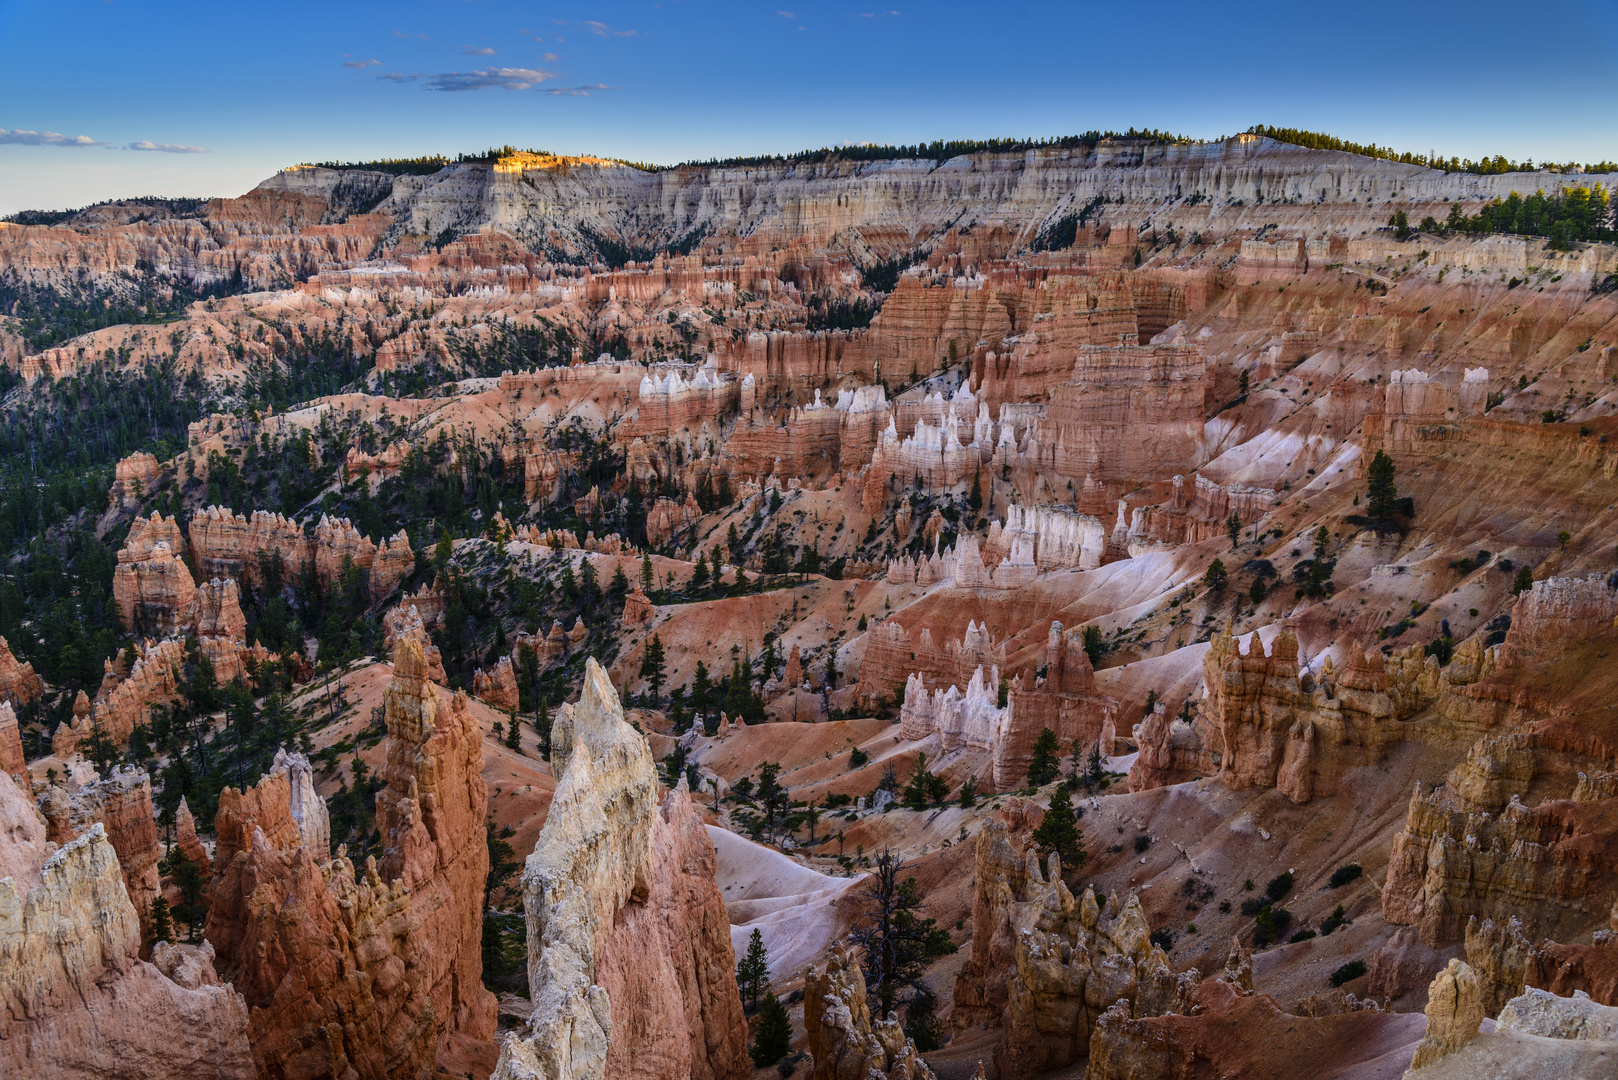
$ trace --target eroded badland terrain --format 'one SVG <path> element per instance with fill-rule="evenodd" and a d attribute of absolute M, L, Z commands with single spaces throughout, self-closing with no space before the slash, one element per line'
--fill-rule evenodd
<path fill-rule="evenodd" d="M 1204 144 L 1120 138 L 935 159 L 769 161 L 648 171 L 609 161 L 514 153 L 432 167 L 290 167 L 236 200 L 115 203 L 0 225 L 4 576 L 0 592 L 0 1074 L 23 1077 L 666 1080 L 1081 1077 L 1614 1077 L 1618 1058 L 1618 244 L 1441 227 L 1517 191 L 1609 229 L 1610 209 L 1580 193 L 1608 176 L 1448 172 L 1247 136 Z"/>

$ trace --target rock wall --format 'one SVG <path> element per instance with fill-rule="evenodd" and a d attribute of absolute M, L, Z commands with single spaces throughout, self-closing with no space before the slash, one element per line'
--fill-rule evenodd
<path fill-rule="evenodd" d="M 158 864 L 164 854 L 158 841 L 150 779 L 144 770 L 114 768 L 108 779 L 90 783 L 72 792 L 61 786 L 51 786 L 38 798 L 39 807 L 47 822 L 47 839 L 63 846 L 100 824 L 117 857 L 125 888 L 141 923 L 143 941 L 149 937 L 151 905 L 161 890 Z"/>
<path fill-rule="evenodd" d="M 1551 801 L 1531 808 L 1514 799 L 1498 816 L 1459 803 L 1447 786 L 1424 793 L 1418 781 L 1403 830 L 1394 838 L 1382 900 L 1383 917 L 1389 922 L 1417 927 L 1423 941 L 1435 949 L 1462 937 L 1471 916 L 1503 922 L 1515 915 L 1530 935 L 1576 933 L 1591 921 L 1593 911 L 1604 914 L 1618 897 L 1618 864 L 1611 851 L 1607 818 L 1612 802 Z"/>
<path fill-rule="evenodd" d="M 451 1036 L 486 1041 L 494 1035 L 495 1000 L 482 984 L 482 908 L 489 861 L 485 832 L 488 793 L 483 776 L 482 733 L 462 693 L 450 694 L 432 684 L 421 643 L 405 637 L 394 647 L 392 679 L 383 704 L 388 735 L 383 744 L 385 762 L 377 772 L 385 787 L 377 795 L 377 825 L 386 852 L 378 867 L 383 878 L 409 889 L 412 927 L 419 932 L 420 953 L 412 960 L 420 969 L 422 991 L 431 997 L 441 1041 Z"/>
<path fill-rule="evenodd" d="M 558 710 L 553 728 L 553 763 L 562 769 L 551 810 L 523 873 L 533 1014 L 521 1037 L 506 1040 L 494 1076 L 501 1079 L 586 1080 L 591 1077 L 736 1080 L 751 1073 L 728 924 L 713 876 L 716 854 L 682 787 L 658 803 L 655 765 L 644 737 L 625 722 L 619 700 L 604 670 L 591 657 L 578 704 Z"/>
<path fill-rule="evenodd" d="M 163 518 L 155 510 L 150 518 L 136 518 L 118 555 L 118 564 L 114 571 L 113 592 L 124 628 L 132 633 L 164 635 L 176 632 L 193 602 L 196 584 L 183 559 L 185 548 L 178 524 L 173 517 Z"/>
<path fill-rule="evenodd" d="M 8 776 L 0 778 L 0 957 L 0 1073 L 43 1080 L 103 1080 L 108 1077 L 138 1076 L 158 1080 L 252 1080 L 257 1076 L 247 1040 L 248 1010 L 240 994 L 213 979 L 205 957 L 190 950 L 192 977 L 179 982 L 139 958 L 139 919 L 126 891 L 117 856 L 100 823 L 49 855 L 45 821 Z"/>

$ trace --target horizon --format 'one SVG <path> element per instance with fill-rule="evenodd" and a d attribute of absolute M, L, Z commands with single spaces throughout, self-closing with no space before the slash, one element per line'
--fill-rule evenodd
<path fill-rule="evenodd" d="M 283 6 L 273 17 L 176 0 L 139 12 L 120 0 L 10 1 L 0 5 L 0 37 L 13 59 L 0 78 L 0 212 L 65 209 L 129 197 L 232 197 L 295 162 L 413 157 L 511 144 L 632 161 L 670 162 L 795 153 L 811 147 L 1017 137 L 1148 126 L 1207 140 L 1264 122 L 1427 155 L 1593 162 L 1618 158 L 1618 118 L 1602 106 L 1618 61 L 1618 11 L 1582 0 L 1559 12 L 1554 26 L 1523 25 L 1515 8 L 1431 0 L 1410 12 L 1410 26 L 1441 28 L 1445 48 L 1467 63 L 1461 75 L 1412 56 L 1413 38 L 1356 20 L 1259 2 L 1233 13 L 1176 1 L 1159 16 L 1174 36 L 1155 44 L 1132 14 L 1094 5 L 1031 4 L 992 13 L 951 0 L 928 9 L 617 2 L 535 8 L 498 0 L 451 8 L 437 3 Z M 1581 62 L 1550 85 L 1466 75 L 1564 64 L 1568 37 L 1581 42 Z M 1508 41 L 1492 29 L 1509 16 L 1515 27 Z"/>

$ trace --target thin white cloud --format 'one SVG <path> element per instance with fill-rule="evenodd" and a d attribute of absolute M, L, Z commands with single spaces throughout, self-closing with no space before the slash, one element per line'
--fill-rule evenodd
<path fill-rule="evenodd" d="M 181 144 L 155 143 L 148 140 L 140 140 L 126 144 L 125 149 L 137 151 L 147 151 L 180 154 L 208 153 L 205 148 Z"/>
<path fill-rule="evenodd" d="M 69 136 L 49 131 L 35 131 L 24 129 L 8 129 L 0 128 L 0 144 L 48 146 L 53 146 L 77 148 L 103 146 L 108 144 L 83 135 Z"/>
<path fill-rule="evenodd" d="M 787 19 L 794 19 L 798 17 L 798 13 L 784 10 L 778 10 L 777 15 L 782 18 Z"/>
<path fill-rule="evenodd" d="M 892 16 L 899 16 L 901 12 L 891 11 L 859 13 L 852 16 L 856 18 L 873 19 L 882 18 Z"/>
<path fill-rule="evenodd" d="M 462 49 L 462 55 L 481 55 L 490 56 L 495 55 L 496 51 L 493 47 L 481 47 L 467 46 Z"/>
<path fill-rule="evenodd" d="M 396 38 L 407 39 L 412 39 L 424 41 L 430 40 L 427 35 L 419 33 L 409 33 L 402 31 L 396 30 L 392 33 Z"/>
<path fill-rule="evenodd" d="M 350 60 L 343 63 L 343 67 L 354 69 L 364 69 L 371 66 L 384 66 L 380 60 L 373 58 L 361 61 L 356 61 Z"/>
<path fill-rule="evenodd" d="M 591 96 L 593 92 L 618 89 L 617 87 L 600 83 L 573 87 L 559 87 L 546 89 L 541 92 L 554 96 Z"/>
<path fill-rule="evenodd" d="M 541 55 L 541 60 L 548 62 L 553 62 L 561 58 L 558 53 L 548 52 Z"/>
<path fill-rule="evenodd" d="M 575 29 L 603 37 L 641 37 L 646 36 L 635 30 L 615 30 L 603 23 L 593 20 L 588 20 L 580 22 L 570 22 L 562 20 L 552 20 L 556 25 Z"/>

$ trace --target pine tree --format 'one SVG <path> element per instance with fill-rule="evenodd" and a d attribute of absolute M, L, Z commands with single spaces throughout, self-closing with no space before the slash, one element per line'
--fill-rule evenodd
<path fill-rule="evenodd" d="M 777 1063 L 790 1052 L 792 1033 L 791 1023 L 788 1014 L 772 991 L 767 991 L 760 1009 L 759 1020 L 751 1053 L 752 1059 L 756 1067 L 765 1067 Z"/>
<path fill-rule="evenodd" d="M 150 911 L 151 939 L 153 943 L 160 941 L 174 942 L 175 938 L 170 906 L 165 896 L 160 893 L 152 903 Z"/>
<path fill-rule="evenodd" d="M 1053 852 L 1059 857 L 1063 873 L 1069 873 L 1083 865 L 1087 858 L 1082 836 L 1066 785 L 1058 785 L 1053 791 L 1049 806 L 1041 823 L 1031 835 L 1042 859 Z"/>
<path fill-rule="evenodd" d="M 975 804 L 976 794 L 976 778 L 970 775 L 963 784 L 959 794 L 959 806 L 964 809 L 972 808 Z"/>
<path fill-rule="evenodd" d="M 621 596 L 627 593 L 629 589 L 629 585 L 620 562 L 615 568 L 610 587 L 611 591 L 614 595 Z"/>
<path fill-rule="evenodd" d="M 904 1032 L 915 1044 L 917 1050 L 924 1053 L 939 1049 L 943 1044 L 943 1034 L 942 1025 L 936 1015 L 936 999 L 933 993 L 924 988 L 917 988 L 906 1011 Z"/>
<path fill-rule="evenodd" d="M 709 570 L 705 555 L 699 552 L 691 580 L 691 587 L 695 590 L 700 590 L 707 585 L 709 578 Z"/>
<path fill-rule="evenodd" d="M 1226 521 L 1226 530 L 1231 540 L 1233 550 L 1239 545 L 1241 523 L 1236 510 L 1232 509 Z"/>
<path fill-rule="evenodd" d="M 768 986 L 768 961 L 767 950 L 763 942 L 760 930 L 755 928 L 752 932 L 746 954 L 738 963 L 736 976 L 739 990 L 750 1006 L 756 1007 L 761 992 Z"/>
<path fill-rule="evenodd" d="M 655 573 L 649 552 L 643 555 L 641 567 L 641 584 L 644 591 L 651 591 L 655 584 Z"/>
<path fill-rule="evenodd" d="M 860 917 L 851 936 L 855 944 L 863 948 L 866 983 L 873 1000 L 872 1012 L 891 1019 L 902 990 L 919 991 L 924 965 L 932 959 L 957 952 L 946 931 L 938 927 L 935 919 L 918 917 L 923 900 L 915 877 L 900 878 L 906 866 L 891 851 L 880 852 L 866 884 L 858 896 L 866 913 Z"/>
<path fill-rule="evenodd" d="M 517 717 L 511 717 L 508 724 L 505 744 L 508 748 L 521 751 L 521 728 Z"/>
<path fill-rule="evenodd" d="M 647 679 L 654 704 L 659 699 L 659 691 L 666 674 L 666 661 L 665 652 L 659 636 L 654 634 L 644 649 L 639 675 Z"/>
<path fill-rule="evenodd" d="M 1031 787 L 1040 787 L 1055 779 L 1059 771 L 1059 744 L 1054 732 L 1048 727 L 1042 729 L 1033 746 L 1028 771 L 1028 782 Z"/>
<path fill-rule="evenodd" d="M 1395 464 L 1385 451 L 1379 450 L 1367 469 L 1367 487 L 1368 503 L 1367 514 L 1376 528 L 1383 529 L 1383 523 L 1394 516 L 1398 499 L 1395 481 Z"/>
<path fill-rule="evenodd" d="M 1204 574 L 1203 583 L 1214 593 L 1222 592 L 1228 581 L 1228 575 L 1222 560 L 1214 559 Z"/>
<path fill-rule="evenodd" d="M 539 740 L 541 755 L 544 759 L 549 760 L 550 754 L 551 721 L 547 703 L 542 696 L 538 701 L 536 714 L 533 720 L 533 725 Z"/>

